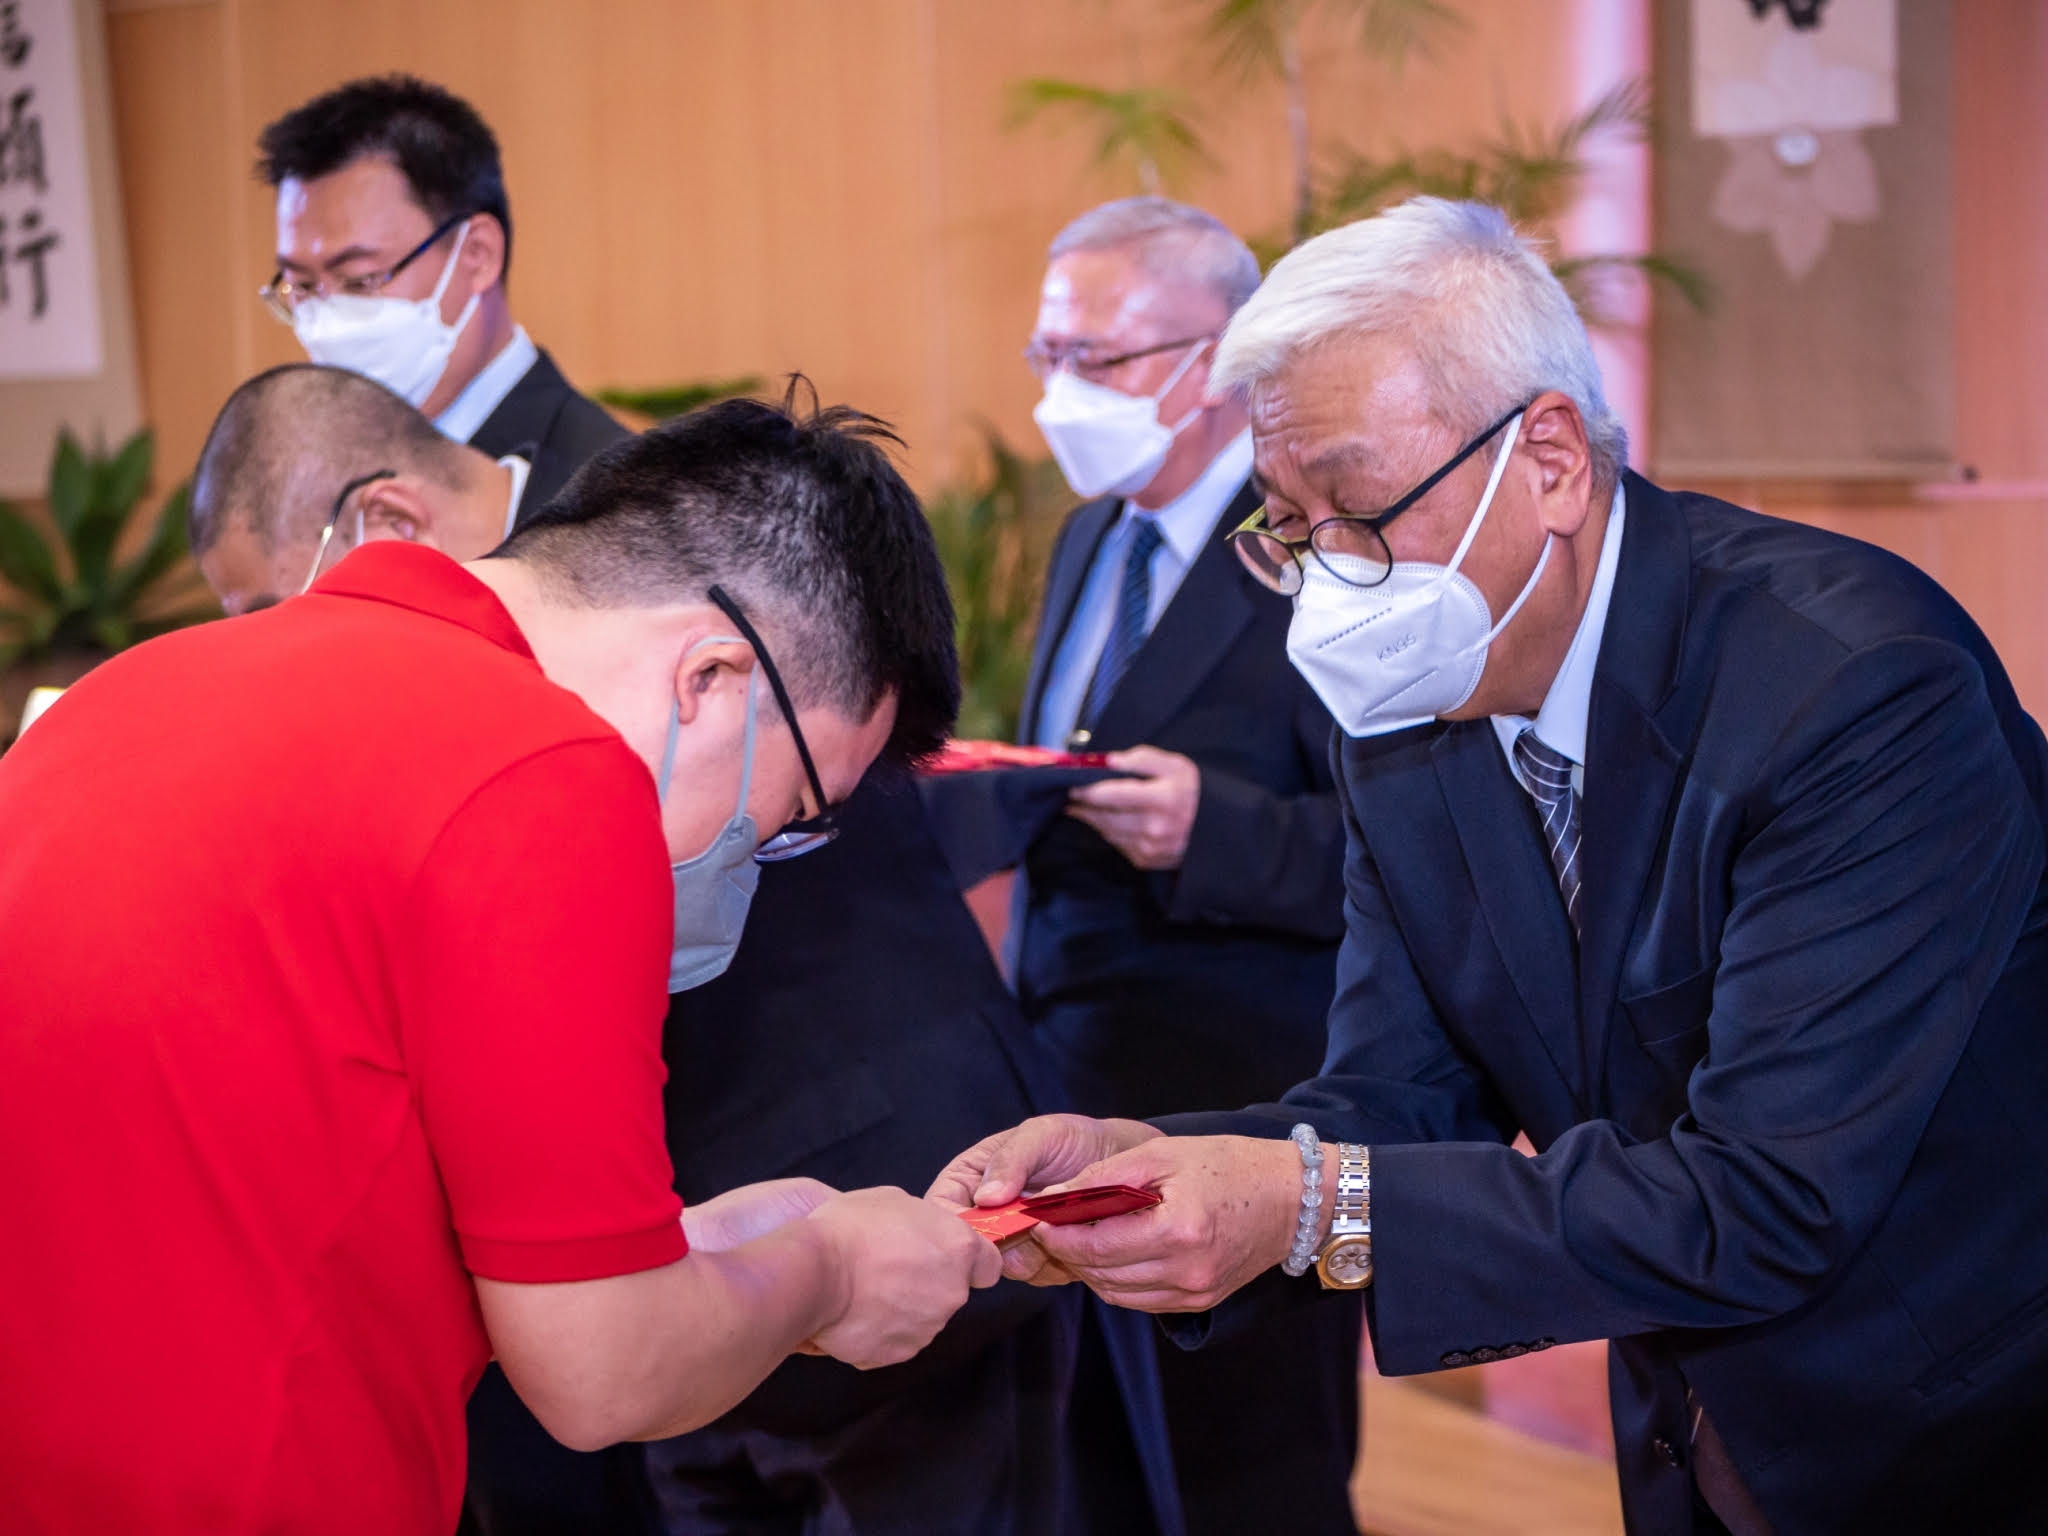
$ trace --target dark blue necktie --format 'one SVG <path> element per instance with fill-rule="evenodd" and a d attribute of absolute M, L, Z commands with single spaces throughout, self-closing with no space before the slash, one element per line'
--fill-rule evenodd
<path fill-rule="evenodd" d="M 1534 800 L 1541 814 L 1547 847 L 1567 913 L 1576 936 L 1579 932 L 1580 869 L 1577 862 L 1580 842 L 1579 797 L 1571 784 L 1571 761 L 1538 739 L 1533 728 L 1525 728 L 1513 743 L 1513 754 L 1521 782 Z"/>
<path fill-rule="evenodd" d="M 1112 626 L 1087 690 L 1080 720 L 1082 727 L 1092 728 L 1147 635 L 1151 604 L 1151 558 L 1164 539 L 1155 518 L 1136 516 Z"/>

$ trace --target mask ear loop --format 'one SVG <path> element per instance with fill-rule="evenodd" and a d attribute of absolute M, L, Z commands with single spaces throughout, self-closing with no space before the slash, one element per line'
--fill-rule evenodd
<path fill-rule="evenodd" d="M 1479 507 L 1446 569 L 1446 578 L 1458 571 L 1490 509 L 1491 504 L 1518 436 L 1523 416 L 1519 412 L 1508 425 L 1506 437 L 1498 453 L 1484 490 Z"/>
<path fill-rule="evenodd" d="M 678 746 L 681 723 L 680 703 L 669 717 L 662 761 L 658 776 L 658 805 L 665 805 Z M 745 736 L 747 759 L 743 774 L 741 806 L 745 806 L 752 768 L 752 746 L 754 738 L 754 724 L 752 707 L 755 683 L 758 678 L 758 663 L 750 677 L 748 698 L 749 710 Z M 685 654 L 685 658 L 703 645 L 721 643 L 745 644 L 739 636 L 710 636 L 695 642 Z"/>
<path fill-rule="evenodd" d="M 458 230 L 457 241 L 429 300 L 435 321 L 439 324 L 442 299 L 450 282 L 464 244 L 471 221 L 466 219 Z M 480 294 L 473 293 L 451 328 L 458 335 L 472 317 L 480 301 Z"/>
<path fill-rule="evenodd" d="M 1210 345 L 1214 338 L 1203 338 L 1191 348 L 1180 363 L 1152 398 L 1155 405 L 1163 401 L 1186 373 L 1205 346 Z M 1203 405 L 1199 401 L 1168 430 L 1175 438 L 1202 413 Z"/>

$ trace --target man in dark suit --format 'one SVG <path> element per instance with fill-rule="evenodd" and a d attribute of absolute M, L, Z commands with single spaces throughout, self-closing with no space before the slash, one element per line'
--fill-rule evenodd
<path fill-rule="evenodd" d="M 1051 1120 L 975 1150 L 941 1181 L 954 1200 L 997 1200 L 1020 1178 L 1130 1179 L 1166 1194 L 1157 1210 L 1042 1243 L 1047 1278 L 1078 1273 L 1110 1298 L 1160 1311 L 1204 1308 L 1252 1279 L 1269 1305 L 1315 1282 L 1368 1287 L 1378 1361 L 1395 1373 L 1488 1361 L 1575 1339 L 1608 1338 L 1623 1505 L 1633 1532 L 2048 1530 L 2048 1485 L 2032 1469 L 2048 1414 L 2048 1185 L 2034 1175 L 2048 1102 L 2048 749 L 1982 634 L 1945 592 L 1901 561 L 1852 541 L 1661 489 L 1632 474 L 1579 320 L 1541 259 L 1492 208 L 1423 199 L 1312 241 L 1283 261 L 1224 341 L 1217 379 L 1248 389 L 1271 528 L 1244 536 L 1251 565 L 1298 597 L 1289 648 L 1344 727 L 1348 926 L 1324 1071 L 1273 1106 L 1146 1127 Z M 1309 1165 L 1340 1193 L 1322 1208 L 1300 1200 Z"/>
<path fill-rule="evenodd" d="M 287 113 L 264 129 L 259 141 L 259 172 L 277 194 L 277 271 L 262 293 L 273 312 L 293 329 L 312 360 L 356 370 L 380 381 L 430 418 L 446 435 L 498 458 L 515 455 L 532 465 L 521 506 L 537 510 L 594 453 L 627 434 L 601 407 L 576 392 L 512 316 L 506 294 L 513 228 L 495 137 L 471 106 L 439 87 L 406 75 L 351 81 Z"/>
<path fill-rule="evenodd" d="M 1021 720 L 1024 741 L 1106 752 L 1130 776 L 1075 789 L 1069 811 L 1031 844 L 1020 869 L 1007 948 L 1018 998 L 1037 1038 L 1051 1048 L 1074 1106 L 1095 1115 L 1148 1115 L 1277 1093 L 1320 1061 L 1341 921 L 1341 823 L 1328 760 L 1329 714 L 1285 661 L 1286 601 L 1258 586 L 1231 555 L 1225 535 L 1258 506 L 1243 408 L 1204 400 L 1216 337 L 1259 282 L 1256 262 L 1238 238 L 1207 213 L 1159 198 L 1132 198 L 1090 210 L 1054 240 L 1028 357 L 1046 386 L 1036 419 L 1082 504 L 1063 527 L 1053 555 Z M 1161 1360 L 1170 1429 L 1192 1529 L 1226 1532 L 1280 1523 L 1298 1531 L 1351 1531 L 1347 1479 L 1355 1448 L 1357 1309 L 1349 1300 L 1276 1322 L 1198 1359 L 1169 1349 Z"/>
<path fill-rule="evenodd" d="M 690 1201 L 756 1179 L 753 1170 L 921 1187 L 961 1144 L 1063 1100 L 926 826 L 922 803 L 906 778 L 878 773 L 836 810 L 840 837 L 808 858 L 763 867 L 742 943 L 726 973 L 675 997 L 668 1025 L 667 1125 L 678 1190 Z M 674 1536 L 785 1532 L 792 1536 L 900 1536 L 935 1530 L 966 1536 L 1176 1536 L 1182 1528 L 1158 1396 L 1150 1321 L 1077 1292 L 1061 1294 L 1012 1285 L 981 1294 L 918 1359 L 902 1368 L 861 1374 L 824 1359 L 791 1358 L 737 1409 L 707 1428 L 646 1450 L 663 1528 Z"/>

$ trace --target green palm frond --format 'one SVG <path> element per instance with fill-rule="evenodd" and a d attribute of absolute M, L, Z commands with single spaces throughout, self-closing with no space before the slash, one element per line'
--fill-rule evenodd
<path fill-rule="evenodd" d="M 596 391 L 595 397 L 602 403 L 662 422 L 722 399 L 753 394 L 762 387 L 763 380 L 754 374 L 723 379 L 699 381 L 637 389 L 613 388 Z"/>
<path fill-rule="evenodd" d="M 1213 163 L 1193 123 L 1186 93 L 1169 88 L 1141 87 L 1120 90 L 1054 77 L 1034 77 L 1014 83 L 1008 92 L 1007 127 L 1024 126 L 1050 110 L 1085 124 L 1094 135 L 1093 161 L 1099 165 L 1110 165 L 1127 156 L 1132 160 L 1142 189 L 1153 193 L 1175 182 L 1193 163 Z"/>
<path fill-rule="evenodd" d="M 973 483 L 945 488 L 928 500 L 926 511 L 953 596 L 963 696 L 957 734 L 971 738 L 1010 739 L 1015 733 L 1044 575 L 1059 522 L 1072 500 L 1054 464 L 1024 458 L 1009 447 L 992 427 L 983 426 L 986 469 Z"/>

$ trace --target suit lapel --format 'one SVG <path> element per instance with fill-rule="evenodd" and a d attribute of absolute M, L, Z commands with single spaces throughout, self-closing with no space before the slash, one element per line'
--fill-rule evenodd
<path fill-rule="evenodd" d="M 1482 720 L 1446 727 L 1433 746 L 1432 756 L 1479 905 L 1496 948 L 1529 1017 L 1583 1115 L 1589 1081 L 1581 1071 L 1574 941 L 1530 801 L 1510 772 L 1490 722 Z"/>
<path fill-rule="evenodd" d="M 1666 493 L 1633 474 L 1627 477 L 1623 543 L 1590 700 L 1584 794 L 1581 807 L 1582 931 L 1579 1005 L 1586 1022 L 1587 1070 L 1607 1061 L 1607 1029 L 1615 1011 L 1620 977 L 1645 881 L 1664 841 L 1672 799 L 1686 760 L 1671 738 L 1689 739 L 1690 729 L 1663 716 L 1673 692 L 1688 613 L 1690 558 L 1683 522 Z"/>
<path fill-rule="evenodd" d="M 1114 522 L 1122 503 L 1114 497 L 1087 503 L 1076 510 L 1050 572 L 1020 714 L 1019 740 L 1028 743 L 1036 741 L 1040 706 L 1050 667 L 1067 629 L 1102 540 Z"/>
<path fill-rule="evenodd" d="M 515 453 L 532 460 L 540 444 L 544 442 L 571 391 L 567 382 L 544 350 L 473 434 L 469 445 L 497 457 Z"/>
<path fill-rule="evenodd" d="M 1227 535 L 1259 502 L 1248 484 L 1229 503 L 1205 540 L 1172 599 L 1104 707 L 1095 735 L 1105 742 L 1132 744 L 1145 742 L 1177 714 L 1219 662 L 1225 658 L 1255 614 L 1246 587 L 1251 580 L 1228 545 Z"/>

